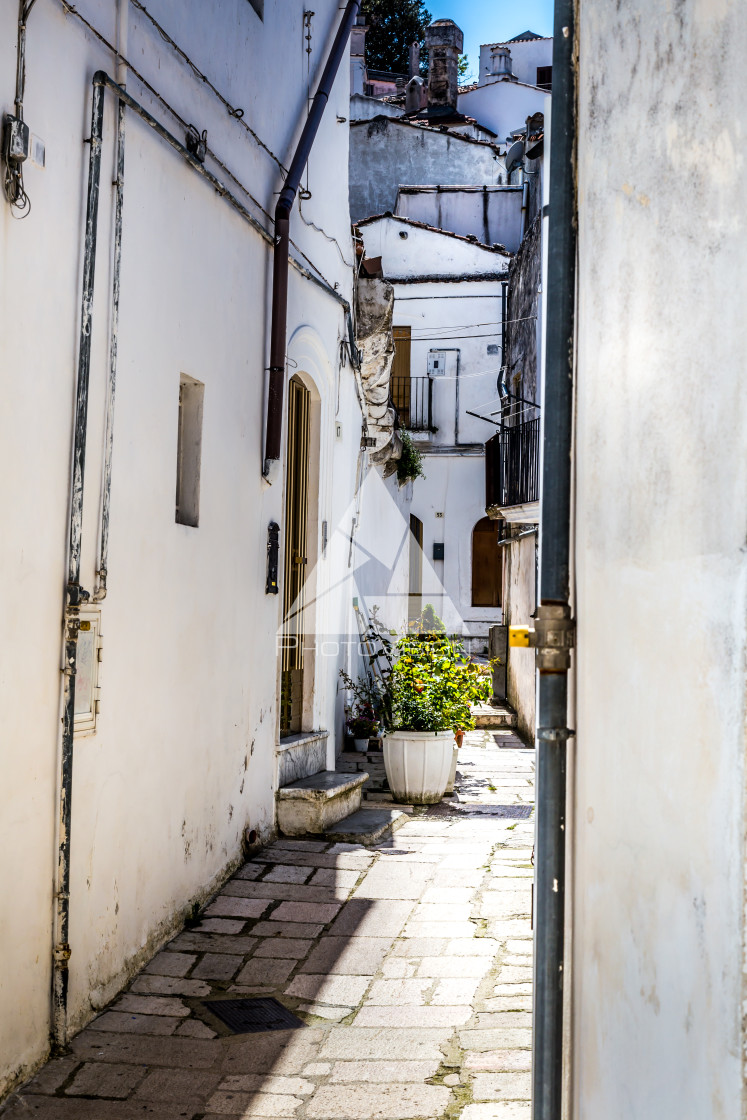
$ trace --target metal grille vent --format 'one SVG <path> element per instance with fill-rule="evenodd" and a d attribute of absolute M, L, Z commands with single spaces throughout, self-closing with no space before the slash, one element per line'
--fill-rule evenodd
<path fill-rule="evenodd" d="M 256 998 L 252 999 L 234 999 L 202 1001 L 204 1007 L 226 1024 L 233 1033 L 255 1033 L 274 1030 L 285 1030 L 301 1028 L 306 1025 L 274 998 Z"/>

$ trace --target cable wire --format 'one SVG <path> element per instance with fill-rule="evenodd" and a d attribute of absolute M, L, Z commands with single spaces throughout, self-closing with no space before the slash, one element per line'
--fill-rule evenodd
<path fill-rule="evenodd" d="M 179 56 L 191 69 L 197 78 L 205 84 L 223 104 L 230 115 L 240 123 L 258 144 L 274 161 L 285 175 L 287 170 L 277 156 L 244 119 L 244 110 L 233 106 L 221 92 L 189 57 L 186 53 L 171 37 L 152 15 L 140 0 L 129 0 L 133 5 L 144 14 L 158 32 L 162 39 L 170 45 Z"/>
<path fill-rule="evenodd" d="M 80 13 L 69 0 L 58 0 L 66 13 L 74 15 L 104 46 L 114 54 L 115 58 L 131 72 L 135 77 L 157 100 L 175 120 L 179 122 L 185 131 L 189 131 L 190 126 L 156 89 L 120 51 Z M 206 152 L 221 169 L 241 190 L 272 224 L 274 219 L 248 189 L 215 153 L 212 149 L 206 146 Z M 331 289 L 335 287 L 328 281 L 322 272 L 291 238 L 290 243 L 313 270 Z M 266 235 L 272 239 L 272 234 L 265 228 Z"/>

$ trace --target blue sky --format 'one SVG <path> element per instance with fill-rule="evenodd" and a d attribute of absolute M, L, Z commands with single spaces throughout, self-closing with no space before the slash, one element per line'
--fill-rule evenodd
<path fill-rule="evenodd" d="M 464 32 L 464 51 L 469 57 L 470 72 L 477 76 L 480 44 L 506 40 L 526 30 L 531 30 L 541 35 L 551 35 L 553 23 L 553 0 L 425 0 L 426 7 L 434 19 L 441 18 L 452 18 Z"/>

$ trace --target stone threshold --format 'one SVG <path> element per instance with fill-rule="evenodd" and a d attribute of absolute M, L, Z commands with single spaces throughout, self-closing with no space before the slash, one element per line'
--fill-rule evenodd
<path fill-rule="evenodd" d="M 302 746 L 310 745 L 316 742 L 328 740 L 329 732 L 325 730 L 317 730 L 319 731 L 302 732 L 293 734 L 282 738 L 276 745 L 276 753 L 279 753 Z"/>

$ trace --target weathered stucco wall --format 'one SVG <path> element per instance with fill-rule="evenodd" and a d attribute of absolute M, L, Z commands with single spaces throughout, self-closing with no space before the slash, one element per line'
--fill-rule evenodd
<path fill-rule="evenodd" d="M 497 142 L 503 144 L 511 132 L 523 128 L 527 117 L 537 113 L 547 113 L 550 95 L 534 87 L 508 81 L 490 80 L 485 84 L 459 94 L 458 101 L 459 112 L 473 117 L 481 124 L 491 129 L 497 135 Z"/>
<path fill-rule="evenodd" d="M 429 225 L 463 235 L 476 237 L 481 243 L 489 245 L 500 244 L 511 252 L 517 251 L 521 238 L 521 222 L 522 188 L 514 186 L 492 187 L 483 186 L 482 188 L 401 188 L 397 196 L 396 214 L 409 217 Z"/>
<path fill-rule="evenodd" d="M 267 524 L 283 520 L 283 484 L 269 487 L 261 478 L 270 246 L 143 123 L 127 112 L 118 377 L 115 414 L 108 594 L 101 607 L 103 641 L 101 704 L 96 733 L 75 738 L 71 833 L 70 1020 L 80 1027 L 240 855 L 243 830 L 249 825 L 265 838 L 274 828 L 276 646 L 281 596 L 265 595 Z M 0 563 L 8 590 L 2 606 L 3 780 L 0 802 L 0 1006 L 0 1093 L 42 1059 L 48 1046 L 59 731 L 61 631 L 83 233 L 92 75 L 100 67 L 114 73 L 114 56 L 57 3 L 35 5 L 28 22 L 25 120 L 47 144 L 47 169 L 27 168 L 25 178 L 33 212 L 17 223 L 3 199 L 0 212 L 4 408 L 0 412 L 3 495 Z M 263 23 L 244 0 L 209 6 L 154 1 L 148 7 L 285 164 L 305 114 L 307 88 L 301 10 L 267 1 Z M 338 303 L 290 269 L 288 332 L 291 365 L 314 389 L 314 417 L 323 451 L 314 464 L 310 551 L 320 555 L 321 521 L 340 522 L 353 491 L 361 423 L 352 371 L 338 362 L 345 318 Z M 167 101 L 208 131 L 208 143 L 259 202 L 232 188 L 265 225 L 281 180 L 279 166 L 167 45 L 143 14 L 130 7 L 129 52 Z M 352 260 L 345 175 L 327 171 L 347 167 L 347 126 L 349 75 L 343 66 L 311 157 L 304 215 L 337 239 L 340 248 L 293 215 L 290 236 L 350 299 Z M 111 279 L 114 106 L 108 96 L 104 124 L 81 581 L 88 590 L 95 585 Z M 178 397 L 181 372 L 205 384 L 199 528 L 175 523 Z M 0 5 L 0 110 L 11 111 L 15 77 L 16 3 Z M 337 700 L 335 663 L 318 669 L 312 719 L 333 730 Z M 322 0 L 314 20 L 311 65 L 316 74 L 340 15 L 336 0 Z M 116 7 L 107 0 L 90 0 L 81 9 L 106 38 L 114 38 Z M 331 591 L 318 608 L 318 630 L 347 628 L 347 610 Z M 179 136 L 184 135 L 168 111 L 130 75 L 127 89 Z M 329 547 L 317 566 L 319 592 L 332 587 Z"/>
<path fill-rule="evenodd" d="M 491 144 L 478 142 L 449 133 L 399 122 L 383 117 L 366 122 L 350 123 L 350 215 L 353 222 L 372 216 L 394 211 L 399 185 L 436 184 L 473 184 L 478 185 L 498 183 L 501 167 L 497 161 L 497 149 Z"/>
<path fill-rule="evenodd" d="M 747 348 L 747 181 L 743 169 L 747 114 L 743 69 L 747 48 L 747 8 L 738 0 L 698 0 L 672 5 L 661 0 L 582 0 L 580 34 L 579 204 L 579 302 L 576 458 L 577 711 L 573 925 L 573 1117 L 577 1120 L 701 1120 L 742 1120 L 745 1108 L 743 1058 L 745 647 L 747 564 L 747 406 L 744 365 Z"/>

